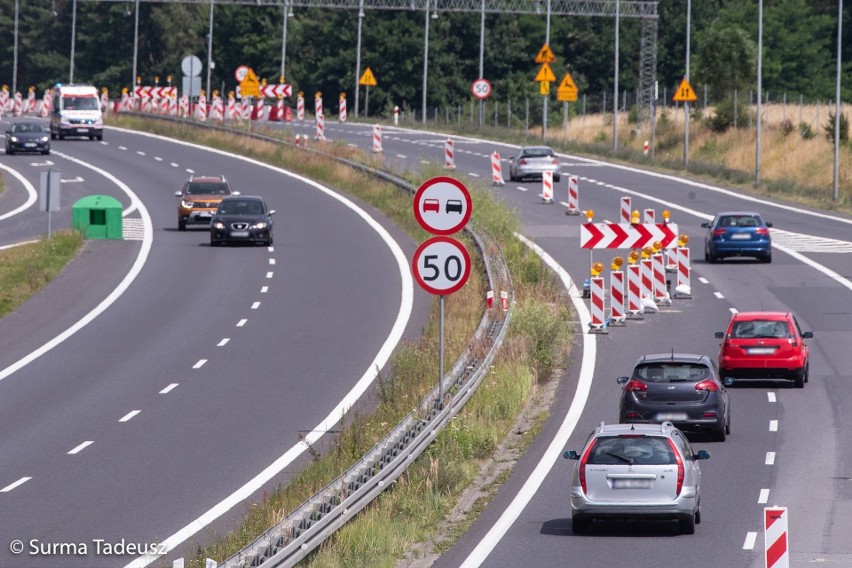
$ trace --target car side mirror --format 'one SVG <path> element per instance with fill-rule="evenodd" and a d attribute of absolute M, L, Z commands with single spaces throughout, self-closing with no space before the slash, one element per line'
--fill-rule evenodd
<path fill-rule="evenodd" d="M 236 196 L 238 196 L 242 194 L 238 191 L 234 191 L 230 194 Z"/>
<path fill-rule="evenodd" d="M 811 331 L 807 331 L 802 333 L 802 338 L 804 339 L 808 339 L 813 338 L 813 332 Z"/>
<path fill-rule="evenodd" d="M 731 377 L 724 377 L 722 382 L 726 387 L 730 387 L 734 385 L 735 381 L 735 378 Z"/>
<path fill-rule="evenodd" d="M 579 455 L 575 450 L 567 450 L 569 451 L 565 451 L 563 455 L 564 459 L 574 460 L 578 460 L 580 456 Z"/>
<path fill-rule="evenodd" d="M 175 194 L 175 196 L 179 196 L 178 197 L 182 196 L 182 192 L 180 191 L 176 191 Z"/>
<path fill-rule="evenodd" d="M 271 216 L 275 214 L 276 212 L 276 210 L 270 210 L 268 213 L 269 216 Z"/>
<path fill-rule="evenodd" d="M 714 335 L 715 338 L 719 339 L 723 339 L 725 334 L 724 332 L 715 332 Z"/>
<path fill-rule="evenodd" d="M 629 379 L 629 377 L 625 376 L 621 376 L 623 377 L 618 377 L 616 380 L 619 385 L 623 385 L 627 383 Z"/>
<path fill-rule="evenodd" d="M 706 450 L 699 450 L 693 457 L 697 460 L 706 460 L 710 458 L 710 453 Z"/>
<path fill-rule="evenodd" d="M 773 224 L 774 223 L 766 221 L 768 222 L 765 222 L 766 227 L 773 227 Z"/>
<path fill-rule="evenodd" d="M 708 228 L 710 227 L 710 223 L 708 222 L 703 222 L 702 224 L 701 222 L 701 227 L 704 228 Z"/>

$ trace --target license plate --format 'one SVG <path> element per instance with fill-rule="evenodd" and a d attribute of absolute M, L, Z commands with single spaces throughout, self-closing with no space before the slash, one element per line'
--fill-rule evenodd
<path fill-rule="evenodd" d="M 613 488 L 618 489 L 649 489 L 652 483 L 652 479 L 613 479 Z"/>
<path fill-rule="evenodd" d="M 751 235 L 748 233 L 736 233 L 731 235 L 731 239 L 736 240 L 743 240 L 750 239 Z"/>
<path fill-rule="evenodd" d="M 247 231 L 235 231 L 231 232 L 231 237 L 240 238 L 244 238 L 249 236 L 249 232 Z"/>
<path fill-rule="evenodd" d="M 88 131 L 88 129 L 84 128 L 78 128 L 77 131 L 79 133 L 87 133 Z"/>
<path fill-rule="evenodd" d="M 685 421 L 688 417 L 686 413 L 657 413 L 657 421 Z"/>
<path fill-rule="evenodd" d="M 771 347 L 757 347 L 753 348 L 748 348 L 747 353 L 754 355 L 769 355 L 775 353 L 775 348 Z"/>
<path fill-rule="evenodd" d="M 25 143 L 24 146 L 27 147 L 34 147 L 37 145 L 34 143 Z"/>

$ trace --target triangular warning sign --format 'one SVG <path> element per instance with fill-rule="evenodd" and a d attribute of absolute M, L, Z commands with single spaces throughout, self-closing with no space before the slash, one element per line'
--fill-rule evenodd
<path fill-rule="evenodd" d="M 572 102 L 577 100 L 577 87 L 569 73 L 566 73 L 557 89 L 557 100 L 564 102 Z"/>
<path fill-rule="evenodd" d="M 697 95 L 685 77 L 672 98 L 674 102 L 692 102 L 697 100 Z"/>
<path fill-rule="evenodd" d="M 556 62 L 556 59 L 548 44 L 544 44 L 538 53 L 535 59 L 535 63 L 544 64 Z"/>
<path fill-rule="evenodd" d="M 368 66 L 359 79 L 359 85 L 376 86 L 377 82 L 370 68 Z"/>
<path fill-rule="evenodd" d="M 577 89 L 576 85 L 571 77 L 570 73 L 566 73 L 561 82 L 558 89 L 566 89 L 576 91 Z"/>
<path fill-rule="evenodd" d="M 555 82 L 556 78 L 548 64 L 544 63 L 538 72 L 534 80 L 538 82 L 542 82 L 544 81 L 551 82 Z"/>

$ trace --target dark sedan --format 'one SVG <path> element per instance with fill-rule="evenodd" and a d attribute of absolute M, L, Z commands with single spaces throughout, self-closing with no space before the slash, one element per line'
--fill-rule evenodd
<path fill-rule="evenodd" d="M 743 211 L 719 212 L 711 222 L 706 222 L 700 225 L 708 231 L 705 237 L 705 261 L 712 263 L 725 258 L 743 256 L 756 258 L 762 262 L 770 263 L 772 259 L 772 250 L 770 230 L 772 222 L 765 222 L 758 213 Z"/>
<path fill-rule="evenodd" d="M 18 122 L 13 124 L 5 133 L 5 150 L 7 155 L 12 155 L 18 152 L 35 152 L 43 154 L 50 154 L 50 135 L 48 129 L 38 122 Z"/>
<path fill-rule="evenodd" d="M 238 243 L 268 245 L 273 245 L 273 225 L 271 217 L 276 211 L 269 209 L 262 197 L 250 196 L 226 196 L 220 203 L 211 221 L 210 236 L 210 246 L 217 246 L 224 243 Z"/>
<path fill-rule="evenodd" d="M 644 355 L 637 362 L 630 377 L 618 377 L 617 382 L 623 386 L 619 412 L 620 423 L 661 423 L 669 420 L 684 432 L 709 432 L 716 441 L 724 441 L 730 432 L 730 403 L 728 391 L 722 382 L 715 362 L 707 355 L 680 353 Z"/>

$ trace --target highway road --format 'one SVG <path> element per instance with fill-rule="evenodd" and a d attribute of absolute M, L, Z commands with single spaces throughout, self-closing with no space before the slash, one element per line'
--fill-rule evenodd
<path fill-rule="evenodd" d="M 70 227 L 71 204 L 84 195 L 111 194 L 125 207 L 125 241 L 87 241 L 80 255 L 58 278 L 19 310 L 0 320 L 0 567 L 114 567 L 132 563 L 138 552 L 191 551 L 215 532 L 230 529 L 245 510 L 306 460 L 308 442 L 322 448 L 346 408 L 370 403 L 371 382 L 399 341 L 416 338 L 427 320 L 430 297 L 414 293 L 408 260 L 416 244 L 376 210 L 308 180 L 233 156 L 110 128 L 102 143 L 79 140 L 54 141 L 51 156 L 0 156 L 6 188 L 0 199 L 0 247 L 36 237 L 47 230 L 47 218 L 32 201 L 41 170 L 60 170 L 63 209 L 52 215 L 52 228 Z M 178 232 L 175 192 L 191 174 L 225 174 L 237 191 L 264 196 L 275 213 L 275 247 L 209 247 L 205 229 Z"/>
<path fill-rule="evenodd" d="M 852 220 L 847 216 L 749 196 L 730 189 L 573 156 L 561 156 L 563 180 L 555 185 L 556 204 L 543 204 L 539 182 L 511 183 L 493 188 L 522 218 L 522 236 L 536 244 L 566 280 L 581 283 L 589 271 L 589 252 L 581 249 L 579 226 L 586 218 L 566 216 L 567 173 L 579 176 L 581 209 L 595 210 L 595 221 L 618 222 L 620 196 L 630 195 L 633 209 L 669 209 L 681 232 L 689 235 L 692 260 L 692 300 L 681 300 L 604 335 L 586 335 L 559 384 L 556 400 L 541 434 L 467 534 L 433 564 L 438 567 L 581 566 L 585 568 L 623 566 L 764 567 L 763 508 L 768 505 L 788 507 L 791 566 L 852 566 L 852 542 L 847 538 L 852 524 L 852 459 L 849 454 L 852 365 Z M 723 330 L 733 310 L 793 310 L 805 329 L 812 330 L 810 382 L 801 390 L 779 382 L 752 382 L 732 387 L 732 434 L 721 444 L 694 435 L 695 448 L 708 450 L 713 457 L 704 463 L 703 520 L 694 536 L 679 535 L 670 524 L 609 523 L 584 536 L 572 535 L 568 486 L 573 463 L 560 458 L 564 449 L 580 449 L 588 433 L 601 421 L 617 421 L 618 376 L 626 375 L 641 354 L 677 351 L 717 354 L 718 344 L 712 333 Z M 712 265 L 703 261 L 703 231 L 699 225 L 718 211 L 733 209 L 757 210 L 774 223 L 775 254 L 771 265 L 739 259 Z M 383 127 L 383 156 L 387 167 L 417 170 L 423 162 L 443 165 L 445 134 Z M 497 151 L 502 155 L 504 177 L 508 178 L 506 158 L 514 151 L 511 146 L 455 137 L 455 177 L 491 185 L 490 153 Z M 325 137 L 371 150 L 371 126 L 326 123 Z M 616 251 L 595 251 L 594 258 L 608 265 Z M 294 124 L 294 132 L 312 134 L 313 124 Z"/>

